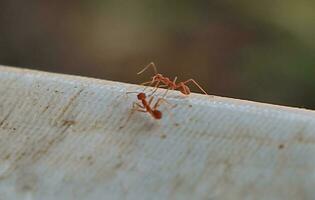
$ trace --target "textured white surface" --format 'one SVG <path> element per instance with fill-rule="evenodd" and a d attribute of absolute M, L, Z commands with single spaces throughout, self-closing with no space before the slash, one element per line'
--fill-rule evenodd
<path fill-rule="evenodd" d="M 177 106 L 167 112 L 165 107 L 161 107 L 165 117 L 160 121 L 153 120 L 145 113 L 136 112 L 127 123 L 132 103 L 136 99 L 135 94 L 124 95 L 128 91 L 142 91 L 140 87 L 132 85 L 92 79 L 4 67 L 0 68 L 0 199 L 164 199 L 315 199 L 315 115 L 313 111 L 283 107 L 224 98 L 192 94 L 186 98 L 176 92 L 170 93 L 168 101 Z"/>

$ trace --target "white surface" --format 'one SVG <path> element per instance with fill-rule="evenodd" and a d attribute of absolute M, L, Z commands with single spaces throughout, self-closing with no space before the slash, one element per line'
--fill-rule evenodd
<path fill-rule="evenodd" d="M 283 107 L 237 100 L 193 94 L 187 98 L 176 92 L 170 93 L 168 101 L 177 106 L 167 112 L 165 107 L 160 107 L 164 115 L 161 121 L 153 120 L 148 114 L 137 112 L 126 122 L 131 109 L 132 102 L 136 100 L 135 94 L 124 95 L 128 91 L 142 91 L 137 86 L 100 80 L 17 69 L 13 68 L 0 67 L 0 199 L 160 199 L 315 199 L 315 115 L 313 111 Z"/>

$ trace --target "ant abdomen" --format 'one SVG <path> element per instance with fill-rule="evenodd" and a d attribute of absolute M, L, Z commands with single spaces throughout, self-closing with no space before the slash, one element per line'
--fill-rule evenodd
<path fill-rule="evenodd" d="M 162 112 L 158 110 L 153 110 L 152 113 L 155 119 L 161 119 L 162 117 Z"/>
<path fill-rule="evenodd" d="M 179 89 L 181 92 L 182 93 L 186 95 L 189 95 L 191 93 L 189 87 L 185 85 L 182 85 L 182 87 L 179 87 Z"/>

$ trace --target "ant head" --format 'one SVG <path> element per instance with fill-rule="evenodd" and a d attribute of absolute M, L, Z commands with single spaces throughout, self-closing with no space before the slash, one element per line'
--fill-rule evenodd
<path fill-rule="evenodd" d="M 152 112 L 155 119 L 161 119 L 162 117 L 162 112 L 158 110 L 153 110 Z"/>
<path fill-rule="evenodd" d="M 180 90 L 183 94 L 188 95 L 191 93 L 189 87 L 185 85 L 184 84 L 181 88 L 180 86 Z"/>
<path fill-rule="evenodd" d="M 153 78 L 155 80 L 159 80 L 164 77 L 163 76 L 163 75 L 158 73 L 154 75 Z"/>
<path fill-rule="evenodd" d="M 146 99 L 146 94 L 142 92 L 137 95 L 138 100 L 141 100 Z"/>

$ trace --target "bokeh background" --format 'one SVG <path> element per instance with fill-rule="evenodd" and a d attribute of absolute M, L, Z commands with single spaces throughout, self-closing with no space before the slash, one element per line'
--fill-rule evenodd
<path fill-rule="evenodd" d="M 151 71 L 139 76 L 135 73 L 152 60 L 156 63 L 160 72 L 171 77 L 178 76 L 180 80 L 195 78 L 210 94 L 313 109 L 315 108 L 315 1 L 305 0 L 278 0 L 270 1 L 234 0 L 195 1 L 187 0 L 176 1 L 172 0 L 92 0 L 88 1 L 60 0 L 0 0 L 0 64 L 94 77 L 111 80 L 134 83 L 142 82 L 149 78 Z"/>

